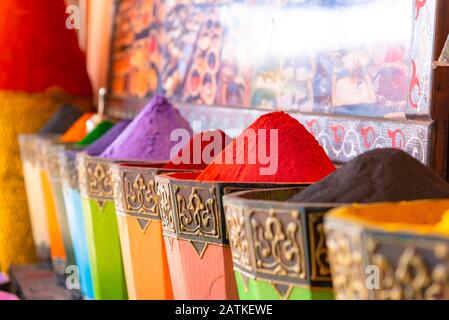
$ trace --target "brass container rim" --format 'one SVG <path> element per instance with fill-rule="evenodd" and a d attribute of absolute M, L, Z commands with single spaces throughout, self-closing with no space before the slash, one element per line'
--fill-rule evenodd
<path fill-rule="evenodd" d="M 169 162 L 151 161 L 146 162 L 132 163 L 120 163 L 112 166 L 112 177 L 114 188 L 114 197 L 117 216 L 125 216 L 134 218 L 138 223 L 144 233 L 151 220 L 161 220 L 156 182 L 156 177 L 159 172 L 172 172 L 187 171 L 181 169 L 163 168 Z"/>
<path fill-rule="evenodd" d="M 187 170 L 187 172 L 180 172 L 162 173 L 157 176 L 161 179 L 165 179 L 171 181 L 175 181 L 190 182 L 195 185 L 214 186 L 224 186 L 228 187 L 239 186 L 247 186 L 249 190 L 252 185 L 254 189 L 268 189 L 280 187 L 289 188 L 305 186 L 308 186 L 312 183 L 301 183 L 281 182 L 277 183 L 271 182 L 239 182 L 217 181 L 210 181 L 196 180 L 196 178 L 201 172 L 191 170 Z"/>
<path fill-rule="evenodd" d="M 380 209 L 385 206 L 398 205 L 426 205 L 432 203 L 448 204 L 446 212 L 449 210 L 449 199 L 421 199 L 423 200 L 418 200 L 391 202 L 385 202 L 362 204 L 351 204 L 335 208 L 329 211 L 325 219 L 325 224 L 337 224 L 345 225 L 349 227 L 353 227 L 368 232 L 376 232 L 387 233 L 393 236 L 409 236 L 419 238 L 434 238 L 449 241 L 449 230 L 436 230 L 434 227 L 438 224 L 418 225 L 420 224 L 379 221 L 373 221 L 369 219 L 348 214 L 339 214 L 343 211 L 355 210 L 359 211 L 366 207 L 372 208 L 377 207 Z M 442 212 L 441 216 L 443 220 L 444 212 Z"/>
<path fill-rule="evenodd" d="M 228 204 L 256 208 L 261 206 L 265 208 L 272 206 L 274 208 L 293 209 L 291 210 L 302 208 L 327 208 L 330 210 L 336 207 L 351 205 L 346 203 L 302 202 L 279 200 L 274 200 L 272 199 L 268 200 L 253 198 L 250 196 L 264 193 L 275 192 L 291 192 L 292 196 L 306 188 L 309 185 L 302 185 L 304 186 L 290 187 L 286 188 L 266 189 L 245 190 L 222 196 L 224 204 Z"/>

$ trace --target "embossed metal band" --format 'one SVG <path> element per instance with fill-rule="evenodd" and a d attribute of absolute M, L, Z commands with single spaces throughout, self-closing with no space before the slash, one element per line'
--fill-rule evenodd
<path fill-rule="evenodd" d="M 449 244 L 447 239 L 420 239 L 415 237 L 404 240 L 386 235 L 367 232 L 366 236 L 367 256 L 367 266 L 377 266 L 381 277 L 380 282 L 380 290 L 370 290 L 370 297 L 377 300 L 432 300 L 436 299 L 449 300 Z M 392 255 L 391 252 L 398 252 Z"/>
<path fill-rule="evenodd" d="M 288 202 L 274 201 L 272 199 L 284 200 L 299 191 L 300 187 L 280 190 L 262 190 L 245 192 L 224 198 L 224 208 L 235 270 L 247 277 L 263 280 L 273 284 L 286 286 L 290 288 L 294 286 L 302 286 L 327 289 L 331 288 L 331 275 L 326 244 L 324 234 L 323 217 L 332 205 L 314 206 Z"/>
<path fill-rule="evenodd" d="M 331 282 L 331 273 L 328 254 L 328 249 L 327 247 L 324 229 L 324 217 L 327 211 L 323 212 L 312 212 L 308 211 L 306 214 L 308 233 L 308 240 L 310 260 L 310 276 L 312 281 L 320 281 Z"/>
<path fill-rule="evenodd" d="M 197 240 L 219 244 L 223 243 L 221 230 L 220 215 L 218 210 L 216 189 L 213 187 L 208 188 L 183 186 L 178 185 L 174 187 L 173 198 L 175 202 L 175 221 L 179 237 L 188 240 Z"/>
<path fill-rule="evenodd" d="M 114 183 L 116 207 L 119 206 L 118 214 L 125 214 L 129 216 L 135 217 L 143 232 L 152 220 L 160 220 L 158 209 L 158 202 L 156 190 L 155 176 L 159 170 L 150 168 L 134 168 L 115 166 L 112 169 L 112 178 Z"/>
<path fill-rule="evenodd" d="M 120 216 L 124 216 L 126 215 L 123 203 L 123 190 L 122 190 L 120 170 L 118 165 L 114 165 L 110 168 L 113 187 L 113 193 L 115 205 L 115 210 L 117 215 Z"/>
<path fill-rule="evenodd" d="M 226 223 L 224 209 L 222 203 L 222 196 L 230 192 L 253 189 L 257 186 L 253 184 L 237 183 L 210 183 L 172 179 L 162 176 L 156 177 L 159 202 L 159 209 L 161 217 L 164 234 L 165 236 L 172 237 L 189 241 L 194 245 L 197 252 L 202 254 L 208 244 L 228 246 L 230 242 L 230 236 L 226 228 Z M 273 188 L 273 185 L 262 185 L 256 185 L 260 188 Z"/>
<path fill-rule="evenodd" d="M 60 152 L 59 155 L 61 166 L 60 170 L 61 176 L 63 183 L 64 184 L 68 185 L 71 189 L 78 190 L 79 190 L 79 186 L 78 171 L 77 165 L 76 158 L 72 158 L 65 154 L 65 152 Z"/>
<path fill-rule="evenodd" d="M 158 199 L 158 209 L 160 216 L 162 224 L 164 235 L 172 237 L 176 237 L 175 221 L 173 205 L 172 204 L 172 197 L 170 193 L 170 188 L 168 179 L 159 179 L 157 176 L 156 183 Z"/>
<path fill-rule="evenodd" d="M 374 299 L 383 300 L 387 299 L 398 300 L 437 299 L 449 299 L 449 240 L 442 238 L 403 233 L 391 234 L 359 227 L 333 219 L 326 222 L 325 226 L 330 255 L 335 292 L 338 299 Z M 367 286 L 367 267 L 378 271 L 379 279 L 377 288 Z"/>
<path fill-rule="evenodd" d="M 156 177 L 159 202 L 159 210 L 162 222 L 164 236 L 190 241 L 201 258 L 209 244 L 225 246 L 229 244 L 225 227 L 224 214 L 222 214 L 220 195 L 223 191 L 215 184 L 211 183 L 201 183 L 192 181 L 180 180 L 172 180 Z"/>
<path fill-rule="evenodd" d="M 88 156 L 84 154 L 79 154 L 77 158 L 80 190 L 82 196 L 93 199 L 103 201 L 114 200 L 114 188 L 111 173 L 111 167 L 113 162 L 102 159 L 94 158 Z"/>
<path fill-rule="evenodd" d="M 33 165 L 41 168 L 45 168 L 47 155 L 47 150 L 52 142 L 57 142 L 58 135 L 47 135 L 29 134 L 19 135 L 19 140 L 20 152 L 22 160 L 29 162 Z"/>
<path fill-rule="evenodd" d="M 225 209 L 229 235 L 235 269 L 240 272 L 250 277 L 287 284 L 295 283 L 300 284 L 307 280 L 307 270 L 306 266 L 307 258 L 304 236 L 305 228 L 299 211 L 281 210 L 258 210 L 246 209 L 236 206 L 226 204 Z"/>
<path fill-rule="evenodd" d="M 363 269 L 362 242 L 362 231 L 358 228 L 348 225 L 335 222 L 326 222 L 325 227 L 326 237 L 329 253 L 329 257 L 333 278 L 333 286 L 337 299 L 345 299 L 349 300 L 360 299 L 364 300 L 368 298 L 368 292 L 365 283 L 365 274 Z"/>
<path fill-rule="evenodd" d="M 43 169 L 48 170 L 48 159 L 50 150 L 52 147 L 52 145 L 56 145 L 60 144 L 59 135 L 49 134 L 51 135 L 36 135 L 31 138 L 34 145 L 34 160 L 36 166 Z"/>
<path fill-rule="evenodd" d="M 50 142 L 46 142 L 43 147 L 44 153 L 44 166 L 47 171 L 52 179 L 61 180 L 61 165 L 59 153 L 65 150 L 66 146 L 59 144 L 54 144 Z"/>

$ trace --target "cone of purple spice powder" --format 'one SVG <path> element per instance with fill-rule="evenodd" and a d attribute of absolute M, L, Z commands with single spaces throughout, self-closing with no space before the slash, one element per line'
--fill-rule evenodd
<path fill-rule="evenodd" d="M 164 161 L 169 160 L 171 149 L 176 146 L 177 141 L 170 141 L 170 136 L 173 131 L 177 129 L 184 129 L 192 136 L 192 130 L 188 122 L 182 116 L 179 111 L 170 104 L 165 97 L 159 96 L 155 96 L 144 109 L 123 132 L 99 157 L 111 159 L 156 161 Z"/>

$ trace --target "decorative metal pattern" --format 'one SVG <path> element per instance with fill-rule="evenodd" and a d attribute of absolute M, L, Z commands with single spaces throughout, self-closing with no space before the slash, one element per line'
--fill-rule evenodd
<path fill-rule="evenodd" d="M 195 249 L 201 258 L 207 248 L 208 244 L 220 245 L 224 246 L 228 244 L 228 240 L 226 234 L 224 216 L 218 198 L 221 193 L 218 187 L 213 183 L 195 183 L 191 181 L 173 180 L 158 176 L 156 179 L 160 215 L 162 222 L 164 235 L 170 237 L 189 241 Z"/>
<path fill-rule="evenodd" d="M 78 154 L 76 158 L 76 164 L 77 166 L 79 183 L 80 193 L 82 196 L 87 197 L 87 175 L 86 166 L 85 161 L 86 163 L 86 158 L 83 154 Z"/>
<path fill-rule="evenodd" d="M 257 271 L 268 275 L 289 276 L 294 276 L 304 280 L 305 277 L 305 268 L 304 247 L 302 239 L 303 230 L 303 226 L 301 225 L 299 212 L 293 211 L 288 214 L 282 213 L 282 221 L 277 212 L 270 210 L 268 215 L 253 213 L 250 216 L 250 223 L 252 235 L 254 242 L 255 259 Z"/>
<path fill-rule="evenodd" d="M 171 201 L 169 182 L 165 180 L 160 180 L 156 179 L 157 181 L 156 186 L 157 184 L 158 206 L 159 212 L 162 223 L 163 231 L 164 229 L 164 234 L 169 235 L 175 235 L 176 232 L 175 227 L 175 221 L 173 207 Z"/>
<path fill-rule="evenodd" d="M 311 260 L 311 279 L 314 280 L 331 281 L 331 274 L 328 256 L 328 250 L 325 237 L 323 219 L 326 212 L 319 213 L 313 212 L 308 215 L 308 226 L 309 240 Z"/>
<path fill-rule="evenodd" d="M 231 205 L 227 205 L 225 208 L 227 228 L 229 235 L 229 240 L 231 248 L 232 253 L 233 261 L 237 268 L 236 269 L 250 271 L 253 264 L 250 257 L 250 248 L 248 237 L 246 233 L 244 209 L 236 206 Z"/>
<path fill-rule="evenodd" d="M 99 159 L 89 157 L 85 155 L 78 156 L 78 168 L 81 194 L 86 197 L 97 200 L 101 202 L 109 200 L 114 200 L 114 191 L 111 174 L 111 170 L 110 170 L 112 163 Z"/>
<path fill-rule="evenodd" d="M 335 292 L 338 299 L 408 300 L 437 299 L 449 300 L 449 243 L 446 239 L 407 233 L 384 233 L 367 229 L 362 230 L 357 227 L 334 220 L 328 220 L 325 226 Z M 373 287 L 369 277 L 372 273 L 368 269 L 376 270 L 377 280 Z"/>
<path fill-rule="evenodd" d="M 199 182 L 187 180 L 180 180 L 160 175 L 156 177 L 158 196 L 164 235 L 189 241 L 201 256 L 208 244 L 227 246 L 232 239 L 236 243 L 236 234 L 230 235 L 226 227 L 226 217 L 223 206 L 222 199 L 225 192 L 258 188 L 264 189 L 279 188 L 281 185 L 271 184 L 233 183 Z M 273 236 L 276 243 L 272 249 L 275 256 L 280 265 L 280 273 L 285 271 L 287 275 L 291 271 L 300 273 L 304 270 L 303 263 L 299 258 L 301 250 L 298 249 L 300 238 L 293 238 L 301 234 L 302 226 L 296 225 L 291 221 L 284 227 L 288 229 L 277 230 L 273 235 L 267 234 L 267 241 Z M 276 220 L 274 216 L 269 221 L 271 227 L 277 227 Z M 286 256 L 278 256 L 281 246 L 283 251 L 288 251 Z M 299 186 L 295 184 L 291 185 L 282 185 L 283 188 Z M 248 234 L 253 231 L 244 231 Z M 300 267 L 293 264 L 299 263 Z M 282 231 L 285 235 L 279 235 Z M 294 247 L 285 248 L 290 245 Z"/>
<path fill-rule="evenodd" d="M 241 206 L 226 202 L 225 207 L 226 219 L 235 270 L 254 278 L 267 281 L 276 286 L 281 285 L 304 284 L 308 283 L 307 260 L 306 248 L 303 240 L 305 230 L 302 223 L 300 212 L 293 210 L 245 209 Z"/>
<path fill-rule="evenodd" d="M 121 178 L 120 169 L 118 165 L 113 165 L 110 170 L 111 170 L 111 175 L 113 186 L 113 190 L 115 206 L 117 215 L 126 215 L 125 210 L 123 203 L 123 192 L 121 188 Z"/>
<path fill-rule="evenodd" d="M 109 169 L 110 168 L 102 164 L 94 164 L 87 167 L 89 193 L 102 198 L 106 197 L 110 198 L 113 194 L 112 181 Z"/>
<path fill-rule="evenodd" d="M 45 163 L 45 167 L 52 179 L 57 179 L 57 180 L 61 179 L 61 164 L 60 160 L 59 153 L 65 149 L 65 146 L 63 145 L 52 144 L 51 142 L 46 142 L 44 148 L 45 152 L 44 150 L 46 156 L 44 158 Z"/>
<path fill-rule="evenodd" d="M 218 224 L 219 224 L 219 218 L 217 204 L 216 193 L 215 188 L 206 189 L 197 187 L 187 188 L 176 186 L 174 189 L 174 194 L 177 206 L 177 225 L 180 237 L 192 237 L 199 236 L 203 239 L 220 239 L 221 236 Z"/>
<path fill-rule="evenodd" d="M 118 194 L 116 198 L 116 202 L 119 201 L 123 207 L 124 213 L 135 218 L 141 229 L 144 232 L 152 220 L 160 220 L 160 217 L 158 209 L 158 199 L 156 191 L 156 187 L 155 176 L 158 170 L 150 168 L 144 169 L 140 168 L 137 170 L 124 166 L 119 168 L 116 174 L 119 185 L 117 190 Z"/>
<path fill-rule="evenodd" d="M 101 164 L 93 164 L 87 167 L 88 191 L 92 196 L 102 198 L 106 198 L 110 199 L 113 194 L 112 181 L 110 173 L 108 166 Z"/>
<path fill-rule="evenodd" d="M 379 290 L 372 290 L 372 298 L 384 300 L 396 300 L 449 299 L 449 245 L 447 241 L 439 240 L 427 240 L 401 241 L 397 239 L 381 236 L 369 234 L 367 240 L 368 257 L 370 257 L 370 264 L 377 266 L 380 272 L 380 286 Z"/>
<path fill-rule="evenodd" d="M 61 165 L 60 170 L 61 177 L 64 184 L 68 185 L 71 189 L 78 190 L 79 190 L 79 185 L 78 172 L 77 167 L 76 158 L 72 158 L 67 156 L 64 152 L 60 152 L 59 157 Z"/>
<path fill-rule="evenodd" d="M 362 249 L 362 235 L 360 230 L 356 229 L 352 229 L 345 225 L 332 222 L 325 225 L 327 243 L 329 251 L 329 257 L 331 264 L 333 285 L 337 300 L 341 300 L 368 299 L 369 295 L 365 280 L 365 275 L 363 266 Z"/>
<path fill-rule="evenodd" d="M 142 214 L 143 215 L 149 216 L 154 219 L 159 219 L 159 216 L 157 212 L 157 201 L 154 177 L 152 176 L 144 175 L 139 173 L 134 177 L 130 177 L 131 174 L 124 172 L 123 178 L 125 197 L 125 208 L 127 213 L 134 213 L 138 215 Z"/>

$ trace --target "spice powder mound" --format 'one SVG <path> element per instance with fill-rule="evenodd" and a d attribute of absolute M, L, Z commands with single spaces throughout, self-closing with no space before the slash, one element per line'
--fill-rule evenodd
<path fill-rule="evenodd" d="M 293 196 L 290 200 L 296 202 L 331 203 L 366 203 L 390 201 L 400 201 L 430 199 L 449 198 L 449 184 L 430 169 L 404 151 L 393 149 L 377 149 L 365 153 L 352 160 L 324 179 Z"/>
<path fill-rule="evenodd" d="M 191 136 L 192 130 L 187 120 L 183 118 L 179 111 L 171 105 L 165 97 L 159 96 L 155 96 L 142 111 L 101 155 L 104 158 L 119 160 L 169 161 L 171 151 L 176 145 L 176 141 L 170 141 L 171 133 L 175 130 L 184 130 Z"/>
<path fill-rule="evenodd" d="M 243 182 L 276 183 L 312 183 L 321 179 L 334 171 L 335 167 L 313 135 L 308 132 L 306 128 L 295 119 L 286 113 L 282 112 L 273 112 L 260 117 L 240 135 L 230 143 L 216 159 L 198 176 L 197 180 L 202 181 Z"/>
<path fill-rule="evenodd" d="M 166 169 L 191 170 L 202 170 L 206 168 L 208 164 L 210 164 L 231 141 L 231 138 L 226 135 L 223 131 L 219 130 L 213 131 L 206 131 L 195 135 L 171 160 L 168 164 L 163 167 Z"/>

